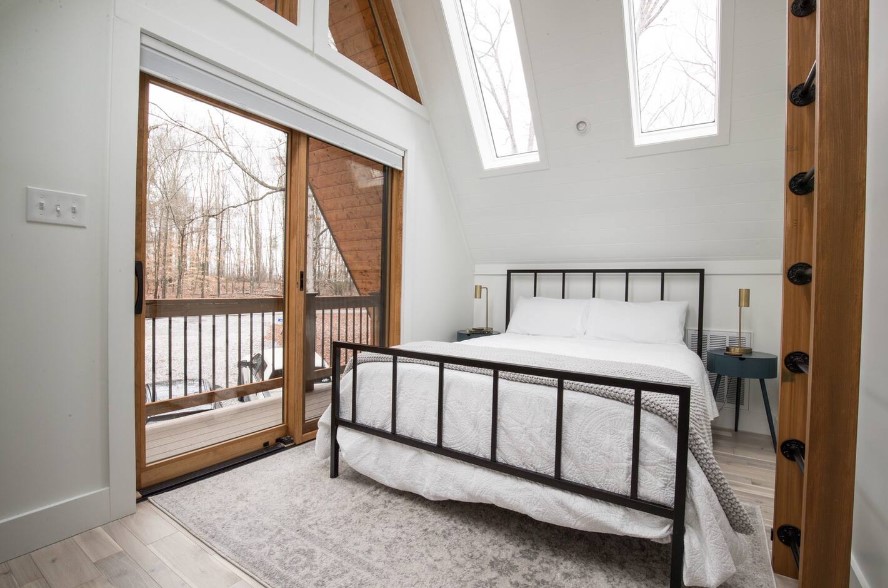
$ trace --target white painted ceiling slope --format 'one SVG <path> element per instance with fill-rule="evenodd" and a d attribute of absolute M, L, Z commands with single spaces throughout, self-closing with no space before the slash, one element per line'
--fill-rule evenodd
<path fill-rule="evenodd" d="M 537 171 L 490 176 L 483 174 L 439 0 L 399 0 L 423 93 L 440 146 L 474 263 L 579 262 L 744 259 L 780 259 L 782 250 L 784 109 L 785 105 L 785 5 L 767 0 L 737 0 L 735 4 L 731 123 L 730 143 L 725 146 L 630 158 L 632 134 L 622 0 L 512 0 L 521 6 L 542 125 L 543 153 L 549 168 Z M 575 122 L 586 119 L 592 128 L 584 136 L 576 133 Z"/>

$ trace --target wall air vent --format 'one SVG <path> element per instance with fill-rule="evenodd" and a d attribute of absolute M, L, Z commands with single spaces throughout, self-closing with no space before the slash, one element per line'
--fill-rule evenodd
<path fill-rule="evenodd" d="M 723 349 L 727 346 L 738 346 L 753 347 L 753 333 L 748 331 L 743 331 L 738 342 L 738 335 L 736 331 L 720 331 L 703 329 L 703 355 L 702 359 L 708 370 L 707 359 L 707 351 L 711 349 Z M 728 404 L 733 405 L 738 394 L 736 378 L 723 378 L 718 389 L 715 393 L 716 400 L 720 407 Z M 691 350 L 697 350 L 698 329 L 687 329 L 686 334 L 686 343 Z M 748 384 L 745 380 L 740 391 L 740 406 L 748 409 L 748 400 L 747 388 Z M 710 385 L 715 386 L 716 374 L 709 372 Z"/>

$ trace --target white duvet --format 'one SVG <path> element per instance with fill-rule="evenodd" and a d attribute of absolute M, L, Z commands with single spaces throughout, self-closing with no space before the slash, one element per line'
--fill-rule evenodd
<path fill-rule="evenodd" d="M 341 427 L 337 435 L 343 460 L 354 469 L 390 487 L 417 493 L 428 499 L 488 503 L 520 512 L 545 522 L 587 531 L 627 535 L 668 542 L 672 533 L 670 520 L 533 483 Z M 629 487 L 632 434 L 632 406 L 570 390 L 565 391 L 562 473 L 566 479 L 628 495 Z M 690 453 L 685 545 L 684 582 L 690 586 L 717 586 L 734 574 L 737 566 L 746 556 L 744 541 L 733 531 L 709 482 Z M 550 387 L 500 380 L 497 460 L 552 475 L 554 468 L 554 395 Z M 651 364 L 677 370 L 696 380 L 707 395 L 710 419 L 718 415 L 704 367 L 699 358 L 684 345 L 658 345 L 505 334 L 471 340 L 457 345 L 479 345 L 534 351 L 593 359 Z M 444 446 L 488 458 L 491 421 L 491 377 L 448 370 L 445 377 Z M 437 368 L 401 362 L 398 367 L 398 433 L 435 443 L 437 426 Z M 673 494 L 676 433 L 674 425 L 643 411 L 639 477 L 639 497 L 671 505 Z M 358 422 L 387 430 L 390 425 L 391 395 L 391 363 L 365 363 L 358 369 Z M 320 420 L 316 448 L 319 458 L 329 457 L 329 407 Z M 351 414 L 351 371 L 342 380 L 341 415 Z"/>

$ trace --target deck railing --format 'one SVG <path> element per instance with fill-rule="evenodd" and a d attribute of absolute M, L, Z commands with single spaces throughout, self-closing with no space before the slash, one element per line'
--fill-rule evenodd
<path fill-rule="evenodd" d="M 151 417 L 185 409 L 194 408 L 281 388 L 283 384 L 284 358 L 284 299 L 280 297 L 250 298 L 148 300 L 145 304 L 145 360 L 146 416 Z M 308 390 L 315 382 L 331 377 L 331 341 L 335 339 L 372 345 L 377 344 L 379 295 L 357 296 L 321 296 L 307 293 L 305 309 L 305 335 L 303 348 L 306 371 L 305 378 Z"/>
<path fill-rule="evenodd" d="M 328 378 L 332 376 L 332 341 L 337 340 L 370 345 L 378 345 L 380 297 L 378 293 L 362 296 L 321 296 L 310 292 L 306 297 L 306 314 L 304 348 L 307 368 L 314 367 L 312 373 L 306 375 L 306 382 L 309 383 Z M 322 361 L 317 361 L 316 352 Z"/>
<path fill-rule="evenodd" d="M 146 300 L 146 415 L 152 416 L 251 395 L 282 387 L 283 354 L 273 352 L 283 346 L 283 319 L 284 303 L 281 297 L 262 298 Z M 254 358 L 265 359 L 267 366 L 259 370 L 251 365 Z"/>

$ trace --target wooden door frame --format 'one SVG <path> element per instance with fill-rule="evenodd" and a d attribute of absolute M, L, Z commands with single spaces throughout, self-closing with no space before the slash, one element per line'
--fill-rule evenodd
<path fill-rule="evenodd" d="M 148 118 L 148 84 L 158 85 L 288 133 L 288 161 L 285 270 L 284 283 L 285 300 L 284 327 L 285 349 L 300 350 L 305 318 L 305 293 L 301 286 L 306 266 L 307 203 L 309 154 L 308 149 L 309 135 L 282 126 L 251 113 L 141 72 L 140 81 L 136 187 L 136 233 L 135 260 L 146 262 L 145 230 L 147 209 Z M 304 368 L 300 353 L 286 352 L 284 375 L 284 414 L 282 424 L 275 427 L 148 464 L 145 460 L 145 323 L 144 313 L 135 317 L 135 371 L 136 487 L 144 488 L 244 454 L 276 442 L 280 437 L 291 436 L 297 444 L 316 439 L 317 427 L 309 429 L 304 421 Z M 404 170 L 389 168 L 389 178 L 386 256 L 388 270 L 386 300 L 386 332 L 388 345 L 400 344 L 401 328 L 401 315 Z"/>
<path fill-rule="evenodd" d="M 389 191 L 387 250 L 388 258 L 388 270 L 386 296 L 386 311 L 385 315 L 387 323 L 386 333 L 388 346 L 393 346 L 401 343 L 401 303 L 403 272 L 403 220 L 405 171 L 390 168 Z"/>
<path fill-rule="evenodd" d="M 387 231 L 385 249 L 387 272 L 385 310 L 385 324 L 386 346 L 398 345 L 401 341 L 401 299 L 403 275 L 403 218 L 405 171 L 387 167 L 388 179 L 384 184 L 388 186 L 387 203 L 387 216 L 386 221 Z M 299 410 L 297 421 L 297 433 L 293 435 L 298 444 L 316 439 L 317 432 L 317 420 L 303 423 L 304 392 L 300 392 L 301 396 L 297 402 Z M 307 194 L 307 169 L 305 173 L 304 193 Z M 304 266 L 305 258 L 304 249 L 301 258 Z"/>
<path fill-rule="evenodd" d="M 139 80 L 139 91 L 137 145 L 135 238 L 135 262 L 146 265 L 147 188 L 148 146 L 148 95 L 149 77 L 141 72 Z M 142 474 L 146 465 L 145 430 L 145 321 L 143 304 L 142 312 L 134 315 L 134 374 L 136 454 L 136 489 L 143 488 Z"/>
<path fill-rule="evenodd" d="M 303 375 L 303 365 L 289 349 L 295 350 L 304 322 L 304 293 L 300 288 L 299 276 L 305 266 L 305 215 L 295 214 L 295 210 L 304 209 L 307 196 L 307 136 L 256 115 L 142 72 L 140 76 L 136 187 L 135 260 L 146 262 L 147 178 L 148 150 L 148 92 L 150 83 L 166 88 L 284 132 L 288 134 L 288 173 L 286 199 L 286 222 L 287 248 L 284 254 L 284 296 L 286 308 L 284 315 L 284 336 L 286 353 L 283 392 L 282 423 L 274 427 L 147 464 L 145 440 L 145 312 L 134 316 L 136 460 L 136 489 L 145 488 L 236 457 L 275 443 L 280 437 L 289 436 L 299 440 L 301 433 L 301 404 L 296 398 Z"/>
<path fill-rule="evenodd" d="M 774 526 L 792 525 L 800 531 L 800 562 L 797 569 L 789 548 L 778 540 L 773 543 L 773 563 L 776 573 L 799 578 L 801 586 L 841 586 L 849 583 L 854 495 L 861 340 L 865 213 L 868 82 L 869 0 L 846 0 L 842 2 L 817 2 L 815 13 L 799 17 L 790 15 L 788 34 L 788 90 L 802 81 L 816 59 L 816 99 L 808 106 L 787 105 L 787 183 L 794 174 L 814 168 L 816 181 L 812 194 L 799 196 L 786 191 L 785 269 L 799 261 L 812 264 L 813 282 L 803 286 L 784 281 L 784 297 L 782 354 L 801 350 L 809 355 L 808 374 L 794 374 L 784 369 L 780 403 L 779 442 L 795 439 L 805 442 L 804 472 L 778 454 L 776 476 Z"/>
<path fill-rule="evenodd" d="M 294 351 L 286 353 L 285 384 L 292 393 L 287 396 L 286 419 L 293 419 L 289 424 L 289 433 L 298 444 L 314 438 L 315 433 L 308 437 L 309 433 L 305 430 L 304 411 L 304 369 L 303 336 L 305 325 L 305 304 L 304 277 L 306 269 L 307 243 L 307 220 L 309 136 L 291 129 L 288 150 L 289 163 L 288 176 L 288 204 L 287 215 L 289 250 L 294 257 L 286 262 L 286 291 L 299 293 L 286 299 L 287 307 L 285 333 L 288 348 Z M 286 379 L 289 372 L 291 379 Z"/>

